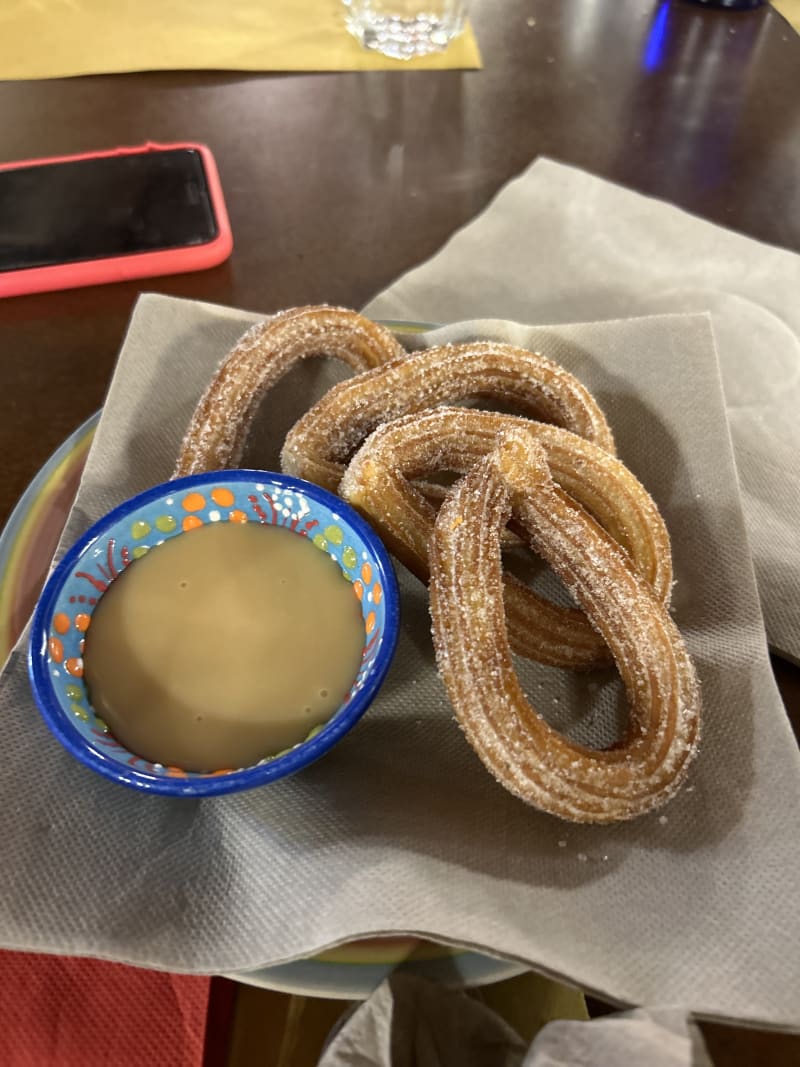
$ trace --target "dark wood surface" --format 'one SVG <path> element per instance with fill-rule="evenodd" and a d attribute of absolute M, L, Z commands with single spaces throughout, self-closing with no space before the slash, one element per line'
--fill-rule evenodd
<path fill-rule="evenodd" d="M 218 161 L 236 242 L 232 259 L 220 268 L 197 274 L 0 301 L 0 525 L 42 463 L 76 426 L 100 407 L 135 297 L 142 288 L 265 311 L 323 300 L 358 307 L 379 289 L 436 251 L 452 232 L 481 210 L 504 183 L 542 153 L 579 166 L 759 239 L 800 252 L 800 111 L 800 38 L 770 7 L 730 13 L 684 2 L 568 0 L 477 1 L 472 8 L 485 66 L 483 71 L 401 72 L 280 76 L 215 73 L 153 73 L 0 84 L 0 162 L 157 140 L 200 140 L 210 145 Z M 732 1040 L 722 1027 L 709 1031 L 720 1064 L 752 1062 L 754 1037 Z M 800 670 L 778 664 L 781 687 L 793 710 L 800 708 Z M 780 1063 L 782 1038 L 760 1049 L 769 1062 Z"/>

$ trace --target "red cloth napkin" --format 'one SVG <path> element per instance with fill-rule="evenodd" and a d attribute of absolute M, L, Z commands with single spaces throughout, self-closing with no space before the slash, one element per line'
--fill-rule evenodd
<path fill-rule="evenodd" d="M 140 969 L 102 961 L 0 951 L 0 1064 L 7 1067 L 150 1067 L 164 1063 L 174 1067 L 202 1067 L 211 978 L 184 976 Z"/>

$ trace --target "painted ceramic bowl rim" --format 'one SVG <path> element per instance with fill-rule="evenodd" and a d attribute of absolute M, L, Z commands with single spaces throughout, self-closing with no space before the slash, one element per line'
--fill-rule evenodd
<path fill-rule="evenodd" d="M 195 474 L 155 485 L 119 504 L 93 524 L 66 553 L 48 579 L 34 611 L 28 649 L 28 672 L 35 700 L 49 730 L 66 749 L 84 765 L 113 781 L 154 794 L 199 797 L 224 794 L 261 786 L 295 773 L 325 755 L 363 716 L 383 682 L 393 659 L 399 634 L 399 590 L 389 553 L 372 527 L 345 501 L 311 482 L 277 472 L 251 469 L 232 469 Z M 208 484 L 227 481 L 259 483 L 273 481 L 283 489 L 305 495 L 338 514 L 341 522 L 355 531 L 367 545 L 380 572 L 384 593 L 385 624 L 381 644 L 361 689 L 309 739 L 273 759 L 222 775 L 199 778 L 163 778 L 131 767 L 98 750 L 72 726 L 54 694 L 47 667 L 49 624 L 60 590 L 76 564 L 107 531 L 126 516 L 161 497 Z"/>

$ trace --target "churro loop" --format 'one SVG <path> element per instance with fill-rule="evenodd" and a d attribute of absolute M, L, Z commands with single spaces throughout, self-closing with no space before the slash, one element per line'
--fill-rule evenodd
<path fill-rule="evenodd" d="M 186 433 L 173 477 L 209 470 L 231 468 L 240 462 L 249 430 L 261 399 L 273 384 L 295 363 L 304 358 L 321 356 L 338 358 L 358 372 L 377 367 L 405 353 L 390 331 L 351 311 L 323 306 L 289 310 L 251 328 L 224 359 L 198 404 Z"/>
<path fill-rule="evenodd" d="M 483 763 L 505 788 L 539 809 L 571 821 L 603 823 L 634 818 L 664 804 L 675 794 L 697 749 L 701 703 L 694 669 L 682 640 L 668 614 L 610 536 L 552 480 L 544 450 L 528 431 L 501 432 L 496 448 L 455 485 L 439 512 L 430 546 L 431 608 L 437 662 L 458 720 Z M 556 570 L 608 644 L 625 685 L 631 716 L 626 738 L 613 748 L 599 751 L 574 743 L 547 724 L 526 699 L 513 666 L 504 621 L 500 534 L 513 512 L 522 522 L 533 546 Z"/>
<path fill-rule="evenodd" d="M 464 475 L 495 446 L 499 433 L 515 430 L 543 447 L 554 478 L 566 492 L 586 508 L 623 548 L 660 603 L 667 605 L 671 591 L 672 569 L 669 536 L 658 509 L 639 481 L 621 462 L 602 449 L 565 430 L 517 417 L 467 409 L 442 407 L 395 420 L 376 429 L 353 458 L 339 486 L 340 495 L 367 516 L 395 556 L 423 581 L 429 580 L 428 546 L 435 519 L 435 510 L 411 480 L 443 469 Z M 610 661 L 606 644 L 581 611 L 544 600 L 511 574 L 504 575 L 504 590 L 510 642 L 517 653 L 551 665 L 586 668 Z"/>
<path fill-rule="evenodd" d="M 348 458 L 377 426 L 392 419 L 439 405 L 472 399 L 513 406 L 523 415 L 565 428 L 614 454 L 613 437 L 604 415 L 586 388 L 563 367 L 539 354 L 504 343 L 478 342 L 425 349 L 336 385 L 294 425 L 287 436 L 281 457 L 283 471 L 311 480 L 335 493 Z"/>

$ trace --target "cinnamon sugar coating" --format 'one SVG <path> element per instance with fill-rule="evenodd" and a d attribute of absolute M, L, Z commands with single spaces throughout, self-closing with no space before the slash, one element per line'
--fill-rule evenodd
<path fill-rule="evenodd" d="M 430 602 L 437 662 L 455 713 L 469 741 L 487 768 L 505 788 L 543 811 L 576 822 L 607 823 L 635 818 L 666 803 L 677 791 L 698 748 L 701 700 L 694 669 L 680 634 L 666 611 L 615 541 L 552 479 L 545 450 L 528 431 L 516 429 L 499 433 L 496 447 L 456 484 L 439 510 L 430 547 Z M 505 624 L 499 533 L 514 513 L 524 525 L 532 545 L 558 573 L 608 645 L 625 684 L 630 713 L 628 732 L 622 742 L 607 750 L 593 750 L 567 739 L 543 719 L 525 696 L 514 669 Z"/>
<path fill-rule="evenodd" d="M 340 495 L 370 520 L 394 555 L 424 582 L 429 580 L 428 548 L 436 511 L 412 480 L 444 469 L 463 475 L 495 446 L 500 433 L 516 430 L 541 444 L 555 479 L 565 491 L 592 513 L 627 554 L 660 603 L 667 606 L 673 580 L 669 537 L 660 513 L 644 487 L 621 462 L 601 448 L 565 430 L 513 416 L 468 409 L 443 407 L 403 417 L 378 427 L 354 456 L 339 486 Z M 556 666 L 585 668 L 607 663 L 610 658 L 606 643 L 581 610 L 559 606 L 541 597 L 511 574 L 504 574 L 503 584 L 510 643 L 520 655 Z"/>
<path fill-rule="evenodd" d="M 352 311 L 324 306 L 291 309 L 251 328 L 222 362 L 198 404 L 184 438 L 173 477 L 206 471 L 236 467 L 240 462 L 253 418 L 264 395 L 298 360 L 311 357 L 331 357 L 340 359 L 358 372 L 377 367 L 405 353 L 389 330 Z"/>
<path fill-rule="evenodd" d="M 604 415 L 587 389 L 571 374 L 549 358 L 505 343 L 477 342 L 434 347 L 410 354 L 380 368 L 336 385 L 293 426 L 286 438 L 281 458 L 282 469 L 336 492 L 346 463 L 353 452 L 378 425 L 404 415 L 469 399 L 492 404 L 511 405 L 526 417 L 561 426 L 614 454 L 613 436 Z"/>

